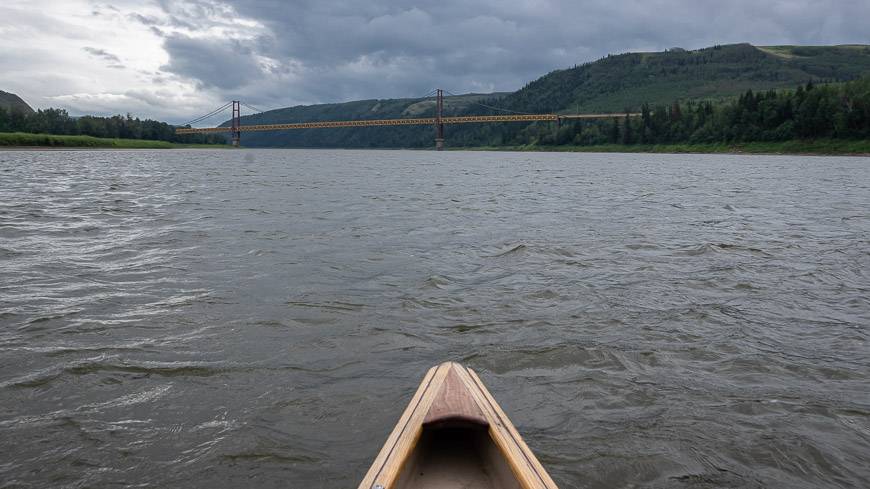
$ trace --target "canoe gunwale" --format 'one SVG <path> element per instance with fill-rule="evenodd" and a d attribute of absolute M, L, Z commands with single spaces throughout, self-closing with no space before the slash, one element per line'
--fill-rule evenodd
<path fill-rule="evenodd" d="M 491 395 L 475 372 L 469 368 L 461 367 L 466 369 L 492 411 L 500 422 L 499 427 L 505 430 L 513 443 L 519 450 L 525 460 L 527 467 L 532 469 L 531 472 L 522 467 L 515 467 L 515 473 L 519 478 L 520 474 L 526 475 L 530 472 L 534 473 L 537 477 L 541 485 L 531 485 L 525 486 L 530 489 L 537 487 L 549 489 L 557 489 L 555 483 L 531 451 L 519 433 L 510 421 L 506 414 Z M 514 460 L 505 453 L 513 467 Z M 493 436 L 493 440 L 497 442 L 497 437 Z M 495 428 L 491 427 L 491 435 Z M 502 449 L 503 453 L 506 451 Z"/>
<path fill-rule="evenodd" d="M 393 452 L 396 447 L 397 443 L 395 443 L 391 446 L 387 455 L 384 459 L 377 473 L 381 473 L 389 460 Z M 435 375 L 427 376 L 429 379 L 425 386 L 421 385 L 414 397 L 427 391 L 435 377 Z M 399 437 L 401 438 L 410 423 L 413 416 L 409 416 L 399 433 Z M 425 396 L 420 395 L 411 411 L 412 415 L 416 411 Z M 416 445 L 421 433 L 414 433 L 414 441 L 413 445 Z M 411 406 L 409 403 L 409 409 Z M 384 447 L 386 449 L 386 443 Z"/>

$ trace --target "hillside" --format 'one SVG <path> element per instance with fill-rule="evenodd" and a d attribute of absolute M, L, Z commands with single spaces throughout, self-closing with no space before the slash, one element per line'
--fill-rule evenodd
<path fill-rule="evenodd" d="M 845 46 L 811 47 L 791 46 L 757 47 L 747 44 L 738 44 L 687 51 L 678 49 L 655 53 L 629 53 L 613 56 L 570 69 L 554 71 L 505 98 L 504 103 L 513 108 L 531 111 L 551 111 L 576 112 L 578 105 L 581 112 L 620 111 L 625 108 L 636 109 L 642 104 L 668 104 L 676 100 L 721 99 L 736 96 L 749 89 L 756 91 L 793 87 L 808 81 L 845 81 L 855 79 L 870 72 L 870 46 Z"/>
<path fill-rule="evenodd" d="M 509 94 L 473 95 L 445 99 L 445 110 L 450 114 L 479 114 L 489 112 L 473 102 L 480 102 L 522 112 L 617 112 L 627 108 L 636 111 L 643 103 L 667 105 L 676 100 L 718 100 L 736 97 L 747 90 L 761 91 L 794 87 L 807 82 L 837 82 L 855 79 L 870 73 L 870 46 L 860 45 L 826 46 L 774 46 L 758 47 L 747 44 L 734 44 L 689 51 L 678 49 L 652 53 L 629 53 L 610 56 L 568 69 L 554 71 Z M 429 147 L 432 142 L 432 129 L 424 127 L 374 127 L 370 128 L 324 129 L 245 134 L 243 144 L 250 147 L 265 146 L 290 147 Z M 389 99 L 306 106 L 281 109 L 243 118 L 243 124 L 260 124 L 341 119 L 365 119 L 423 116 L 433 114 L 435 102 L 416 99 Z M 448 145 L 500 144 L 507 136 L 523 129 L 523 124 L 447 126 Z"/>
<path fill-rule="evenodd" d="M 17 95 L 0 90 L 0 107 L 8 111 L 19 111 L 28 114 L 32 114 L 34 111 L 26 102 Z"/>

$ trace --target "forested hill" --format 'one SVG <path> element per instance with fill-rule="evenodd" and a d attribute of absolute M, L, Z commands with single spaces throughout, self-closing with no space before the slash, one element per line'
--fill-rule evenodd
<path fill-rule="evenodd" d="M 18 95 L 0 90 L 0 109 L 4 109 L 8 112 L 17 111 L 27 115 L 31 114 L 35 111 L 22 99 Z"/>
<path fill-rule="evenodd" d="M 791 88 L 808 81 L 848 81 L 870 73 L 870 46 L 843 46 L 803 47 L 793 46 L 757 47 L 747 44 L 737 44 L 687 51 L 678 48 L 658 53 L 631 53 L 608 56 L 597 61 L 569 69 L 555 71 L 529 84 L 522 89 L 506 97 L 503 104 L 511 108 L 530 111 L 555 112 L 583 112 L 637 110 L 642 103 L 667 105 L 677 100 L 719 99 L 736 96 L 748 90 L 761 91 L 780 88 Z"/>
<path fill-rule="evenodd" d="M 664 52 L 611 55 L 593 62 L 549 73 L 513 93 L 451 98 L 446 99 L 446 111 L 451 114 L 498 113 L 474 104 L 480 102 L 522 112 L 559 112 L 563 113 L 638 110 L 644 102 L 652 106 L 699 100 L 718 101 L 734 98 L 748 90 L 760 91 L 794 87 L 809 82 L 840 82 L 870 75 L 870 45 L 818 46 L 780 46 L 758 47 L 747 44 L 717 46 L 691 51 L 675 48 Z M 374 127 L 370 128 L 322 129 L 244 134 L 245 146 L 309 147 L 428 147 L 432 145 L 432 129 L 427 127 Z M 433 115 L 434 102 L 416 99 L 390 99 L 295 107 L 277 110 L 243 118 L 243 124 L 259 124 L 344 119 L 369 119 Z M 509 138 L 505 136 L 524 129 L 522 124 L 477 126 L 447 126 L 448 142 L 467 144 L 496 144 Z"/>

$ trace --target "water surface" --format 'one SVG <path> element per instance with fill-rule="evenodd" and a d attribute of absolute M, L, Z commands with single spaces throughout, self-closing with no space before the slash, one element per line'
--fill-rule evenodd
<path fill-rule="evenodd" d="M 816 157 L 264 150 L 190 151 L 0 152 L 0 487 L 355 488 L 429 366 L 454 359 L 476 369 L 562 488 L 676 487 L 867 487 L 870 450 L 870 159 Z"/>

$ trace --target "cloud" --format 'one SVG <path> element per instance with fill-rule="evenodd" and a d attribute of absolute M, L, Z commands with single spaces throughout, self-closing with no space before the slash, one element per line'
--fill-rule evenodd
<path fill-rule="evenodd" d="M 253 73 L 249 81 L 234 79 L 232 90 L 244 89 L 244 97 L 265 105 L 342 101 L 350 99 L 413 96 L 438 85 L 456 92 L 516 89 L 551 70 L 576 65 L 608 54 L 634 50 L 659 50 L 672 47 L 698 48 L 720 43 L 751 42 L 758 44 L 868 42 L 863 19 L 870 14 L 870 4 L 855 2 L 819 2 L 807 0 L 764 2 L 741 0 L 717 4 L 679 0 L 660 0 L 617 2 L 609 0 L 580 1 L 464 0 L 417 1 L 413 6 L 397 0 L 371 0 L 365 3 L 298 0 L 290 8 L 281 1 L 237 0 L 232 2 L 232 16 L 264 27 L 257 39 L 249 43 L 247 53 L 233 52 L 233 63 L 243 56 L 267 60 L 272 69 Z M 195 15 L 207 17 L 231 4 L 208 0 L 163 2 L 166 12 L 196 25 Z M 203 82 L 213 86 L 218 73 L 206 73 Z M 270 90 L 270 84 L 284 84 L 282 91 Z M 192 70 L 172 72 L 197 77 Z"/>
<path fill-rule="evenodd" d="M 100 49 L 88 46 L 81 49 L 94 56 L 98 57 L 116 64 L 120 64 L 120 58 L 115 55 L 110 53 L 104 49 Z"/>
<path fill-rule="evenodd" d="M 149 16 L 143 15 L 139 13 L 131 13 L 126 16 L 129 20 L 137 22 L 147 26 L 155 26 L 161 24 L 161 20 L 154 16 Z"/>
<path fill-rule="evenodd" d="M 5 0 L 0 9 L 0 62 L 3 66 L 0 89 L 16 91 L 37 107 L 60 104 L 72 111 L 136 112 L 180 122 L 236 98 L 266 108 L 357 99 L 418 96 L 437 86 L 458 93 L 514 90 L 552 70 L 573 66 L 612 53 L 681 47 L 689 49 L 735 42 L 759 44 L 870 43 L 865 19 L 870 18 L 870 4 L 864 0 L 798 0 L 707 2 L 682 0 L 417 0 L 412 4 L 399 0 L 293 0 L 112 0 L 110 4 L 84 0 L 39 0 L 40 9 L 33 9 L 31 0 Z"/>
<path fill-rule="evenodd" d="M 264 76 L 251 50 L 240 41 L 228 40 L 198 39 L 180 35 L 174 35 L 165 39 L 164 47 L 170 57 L 170 63 L 161 67 L 162 70 L 194 79 L 206 87 L 214 87 L 225 90 L 237 88 L 255 81 Z"/>

